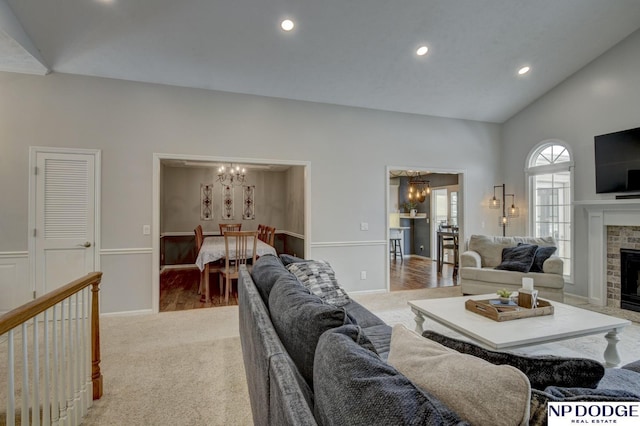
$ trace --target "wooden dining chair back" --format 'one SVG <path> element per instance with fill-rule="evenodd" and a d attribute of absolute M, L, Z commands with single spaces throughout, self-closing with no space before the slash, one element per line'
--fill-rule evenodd
<path fill-rule="evenodd" d="M 227 231 L 224 233 L 225 247 L 225 266 L 220 272 L 220 283 L 224 278 L 225 286 L 225 303 L 228 304 L 229 296 L 233 279 L 238 279 L 240 266 L 248 263 L 251 258 L 251 264 L 255 263 L 257 255 L 257 231 Z"/>
<path fill-rule="evenodd" d="M 276 228 L 274 227 L 267 227 L 266 230 L 266 239 L 263 241 L 265 242 L 271 246 L 274 247 L 275 239 L 275 234 Z"/>
<path fill-rule="evenodd" d="M 241 231 L 242 224 L 241 223 L 233 224 L 226 224 L 220 223 L 219 226 L 220 231 L 220 235 L 224 235 L 226 231 L 231 231 L 235 232 L 237 231 Z"/>
<path fill-rule="evenodd" d="M 268 236 L 267 233 L 267 226 L 259 223 L 257 231 L 258 233 L 258 239 L 266 243 L 267 241 Z"/>
<path fill-rule="evenodd" d="M 200 300 L 202 303 L 210 301 L 209 280 L 209 276 L 212 272 L 217 274 L 220 270 L 220 267 L 215 264 L 210 263 L 206 263 L 204 269 L 200 274 L 200 282 L 198 292 L 198 294 L 202 295 Z M 197 257 L 204 243 L 204 236 L 202 226 L 198 225 L 194 230 L 195 235 L 196 253 L 196 257 Z M 220 294 L 222 294 L 222 285 L 220 285 Z"/>

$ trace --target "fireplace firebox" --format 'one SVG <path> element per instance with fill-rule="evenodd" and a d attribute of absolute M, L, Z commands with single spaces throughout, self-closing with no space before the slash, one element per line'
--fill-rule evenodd
<path fill-rule="evenodd" d="M 620 248 L 621 270 L 621 308 L 640 312 L 640 250 Z"/>

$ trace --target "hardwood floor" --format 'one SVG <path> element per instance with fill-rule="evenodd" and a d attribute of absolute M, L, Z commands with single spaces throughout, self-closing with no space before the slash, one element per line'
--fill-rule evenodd
<path fill-rule="evenodd" d="M 176 311 L 223 306 L 227 306 L 224 302 L 224 298 L 220 294 L 217 274 L 211 274 L 210 280 L 212 301 L 207 303 L 200 301 L 201 297 L 198 293 L 199 281 L 199 269 L 166 269 L 160 273 L 160 299 L 159 308 L 160 312 Z M 403 261 L 390 259 L 390 281 L 391 291 L 412 290 L 425 288 L 444 287 L 458 285 L 452 278 L 453 265 L 444 264 L 442 276 L 438 276 L 435 262 L 431 260 L 417 257 L 405 257 Z M 229 305 L 237 305 L 237 283 L 234 282 L 232 293 L 229 300 Z"/>
<path fill-rule="evenodd" d="M 224 301 L 224 297 L 220 294 L 217 274 L 211 274 L 210 279 L 210 288 L 212 301 L 208 302 L 200 302 L 201 295 L 198 294 L 200 274 L 199 269 L 166 269 L 160 273 L 160 291 L 159 312 L 175 311 L 223 306 L 227 306 Z M 233 291 L 230 295 L 229 300 L 229 305 L 237 305 L 237 282 L 233 281 Z"/>
<path fill-rule="evenodd" d="M 426 288 L 443 287 L 456 285 L 459 283 L 452 278 L 453 268 L 453 264 L 444 264 L 442 274 L 438 276 L 436 262 L 432 260 L 418 257 L 405 257 L 402 263 L 399 258 L 396 260 L 390 259 L 390 291 L 410 290 Z"/>

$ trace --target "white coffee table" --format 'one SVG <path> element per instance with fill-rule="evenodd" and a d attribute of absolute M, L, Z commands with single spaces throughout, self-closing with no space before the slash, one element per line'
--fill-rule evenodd
<path fill-rule="evenodd" d="M 425 318 L 429 318 L 457 332 L 478 342 L 489 349 L 498 350 L 509 349 L 569 339 L 592 334 L 606 333 L 605 338 L 608 343 L 604 353 L 604 359 L 608 368 L 620 365 L 620 357 L 616 347 L 622 329 L 630 324 L 630 321 L 594 312 L 553 301 L 549 302 L 554 306 L 554 314 L 550 315 L 498 322 L 465 309 L 465 301 L 469 299 L 478 300 L 496 298 L 495 294 L 408 301 L 415 316 L 416 332 L 422 334 Z"/>

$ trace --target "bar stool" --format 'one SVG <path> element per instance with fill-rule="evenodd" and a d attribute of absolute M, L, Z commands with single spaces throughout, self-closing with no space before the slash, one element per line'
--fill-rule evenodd
<path fill-rule="evenodd" d="M 393 254 L 395 261 L 397 258 L 397 254 L 399 253 L 401 260 L 402 261 L 403 261 L 403 257 L 401 243 L 401 239 L 399 238 L 390 238 L 390 253 Z"/>

